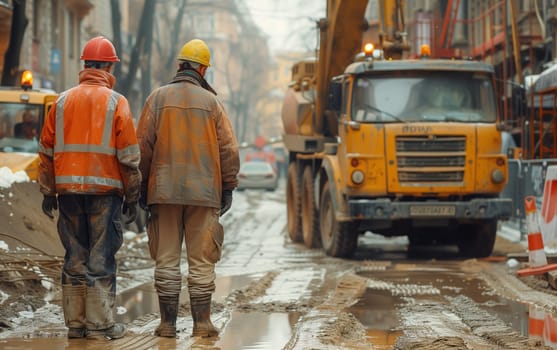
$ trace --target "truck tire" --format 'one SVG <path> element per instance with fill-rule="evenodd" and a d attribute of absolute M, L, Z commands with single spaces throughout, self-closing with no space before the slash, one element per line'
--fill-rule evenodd
<path fill-rule="evenodd" d="M 319 248 L 321 245 L 321 239 L 319 229 L 319 220 L 315 198 L 315 193 L 313 180 L 314 180 L 312 169 L 310 166 L 306 166 L 303 172 L 302 181 L 302 187 L 301 204 L 303 241 L 305 246 L 308 248 Z"/>
<path fill-rule="evenodd" d="M 483 221 L 476 224 L 461 225 L 458 230 L 458 243 L 459 253 L 462 257 L 473 258 L 479 258 L 491 256 L 494 247 L 497 231 L 497 220 L 493 219 Z"/>
<path fill-rule="evenodd" d="M 302 242 L 303 240 L 301 221 L 301 197 L 300 180 L 296 163 L 292 162 L 288 167 L 286 195 L 287 205 L 287 229 L 290 239 L 294 242 Z"/>
<path fill-rule="evenodd" d="M 340 222 L 336 220 L 329 183 L 327 182 L 322 191 L 319 214 L 321 241 L 326 254 L 333 257 L 352 257 L 357 247 L 358 234 L 353 228 L 353 222 Z"/>

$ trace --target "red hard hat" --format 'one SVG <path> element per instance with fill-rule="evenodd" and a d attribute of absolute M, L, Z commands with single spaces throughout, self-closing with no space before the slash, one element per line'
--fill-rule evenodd
<path fill-rule="evenodd" d="M 102 36 L 99 36 L 89 40 L 84 47 L 81 56 L 81 60 L 88 61 L 95 61 L 116 62 L 120 61 L 116 53 L 116 51 L 113 45 L 109 40 Z"/>

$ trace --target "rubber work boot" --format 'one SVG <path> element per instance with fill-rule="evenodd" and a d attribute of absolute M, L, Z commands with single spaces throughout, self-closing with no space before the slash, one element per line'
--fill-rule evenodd
<path fill-rule="evenodd" d="M 154 331 L 155 336 L 172 338 L 176 338 L 176 322 L 179 304 L 179 295 L 167 297 L 168 296 L 159 296 L 159 304 L 161 319 L 160 325 L 156 328 L 155 333 Z"/>
<path fill-rule="evenodd" d="M 65 284 L 62 288 L 63 309 L 65 324 L 68 328 L 67 338 L 82 338 L 86 336 L 85 315 L 86 291 L 86 285 L 73 285 Z"/>
<path fill-rule="evenodd" d="M 126 333 L 126 328 L 124 324 L 119 323 L 115 323 L 112 327 L 110 327 L 104 331 L 105 338 L 109 339 L 109 340 L 122 338 Z"/>
<path fill-rule="evenodd" d="M 219 330 L 214 326 L 210 319 L 211 298 L 210 294 L 208 297 L 196 298 L 190 298 L 191 310 L 193 321 L 194 322 L 193 327 L 192 336 L 211 337 L 219 335 Z"/>
<path fill-rule="evenodd" d="M 76 338 L 82 338 L 86 337 L 87 333 L 87 332 L 86 328 L 69 328 L 68 331 L 67 336 L 69 339 Z"/>
<path fill-rule="evenodd" d="M 126 333 L 126 325 L 119 323 L 115 323 L 114 325 L 106 329 L 96 330 L 87 330 L 87 339 L 106 339 L 110 340 L 122 338 Z"/>
<path fill-rule="evenodd" d="M 122 338 L 126 332 L 126 327 L 122 324 L 114 323 L 113 312 L 115 301 L 115 294 L 105 291 L 101 288 L 87 287 L 86 308 L 87 321 L 86 322 L 88 339 L 100 339 L 105 338 L 110 340 Z"/>

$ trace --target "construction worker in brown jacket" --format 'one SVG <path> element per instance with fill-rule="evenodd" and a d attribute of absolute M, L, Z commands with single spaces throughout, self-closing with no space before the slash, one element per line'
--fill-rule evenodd
<path fill-rule="evenodd" d="M 141 154 L 140 169 L 143 177 L 140 204 L 150 212 L 150 219 L 147 225 L 150 253 L 156 263 L 154 277 L 156 290 L 158 295 L 161 318 L 160 326 L 155 330 L 155 335 L 165 337 L 176 337 L 176 323 L 182 279 L 180 266 L 182 242 L 185 241 L 189 272 L 187 280 L 193 323 L 192 336 L 212 337 L 219 333 L 209 318 L 212 294 L 215 289 L 215 264 L 220 259 L 224 233 L 218 218 L 230 209 L 232 201 L 232 191 L 236 188 L 239 165 L 238 145 L 230 122 L 215 92 L 204 78 L 207 69 L 210 65 L 210 50 L 202 40 L 194 39 L 185 44 L 179 53 L 177 74 L 169 83 L 153 91 L 145 103 L 137 128 L 137 133 Z"/>

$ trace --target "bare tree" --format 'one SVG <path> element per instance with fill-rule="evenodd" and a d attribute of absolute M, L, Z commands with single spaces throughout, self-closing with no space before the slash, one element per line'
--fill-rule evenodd
<path fill-rule="evenodd" d="M 151 80 L 152 76 L 151 65 L 152 50 L 154 19 L 155 5 L 155 1 L 152 1 L 151 8 L 146 9 L 147 3 L 145 4 L 144 11 L 142 18 L 147 22 L 140 22 L 146 27 L 151 29 L 144 32 L 145 42 L 142 47 L 141 62 L 141 83 L 142 101 L 145 101 L 151 91 Z M 152 11 L 150 15 L 146 14 L 145 11 Z"/>
<path fill-rule="evenodd" d="M 153 25 L 153 21 L 155 10 L 156 0 L 145 0 L 141 17 L 139 21 L 140 25 L 138 31 L 135 43 L 130 56 L 130 61 L 127 73 L 123 79 L 117 80 L 115 89 L 124 95 L 128 96 L 140 65 L 143 56 L 151 53 L 151 48 Z M 113 13 L 113 26 L 120 26 L 120 22 L 114 22 L 115 18 Z M 117 8 L 119 10 L 119 4 Z"/>
<path fill-rule="evenodd" d="M 9 44 L 6 52 L 4 56 L 4 65 L 2 74 L 1 85 L 10 86 L 16 86 L 19 70 L 19 65 L 21 48 L 23 41 L 25 31 L 29 21 L 26 15 L 26 0 L 13 0 L 13 10 Z"/>
<path fill-rule="evenodd" d="M 187 0 L 176 0 L 175 3 L 178 7 L 171 10 L 168 6 L 173 5 L 166 1 L 158 6 L 167 6 L 166 10 L 159 11 L 162 23 L 161 28 L 170 29 L 169 41 L 170 45 L 162 46 L 166 40 L 155 40 L 154 43 L 157 53 L 160 58 L 159 62 L 161 63 L 157 68 L 155 75 L 155 79 L 159 81 L 167 81 L 176 72 L 176 59 L 180 45 L 185 39 L 183 23 L 184 19 Z M 171 18 L 170 14 L 175 14 L 175 18 Z M 160 33 L 159 37 L 165 37 L 163 33 Z M 167 25 L 172 22 L 172 26 Z"/>
<path fill-rule="evenodd" d="M 230 108 L 230 115 L 239 140 L 244 140 L 250 136 L 255 136 L 259 133 L 258 126 L 256 109 L 257 101 L 265 96 L 268 92 L 265 88 L 265 79 L 267 75 L 268 65 L 269 60 L 265 47 L 257 37 L 257 32 L 253 26 L 250 30 L 246 27 L 241 36 L 242 40 L 237 43 L 230 43 L 226 74 L 226 79 L 230 96 L 229 104 Z M 248 130 L 254 131 L 254 135 L 248 135 Z"/>
<path fill-rule="evenodd" d="M 121 22 L 121 13 L 119 4 L 119 0 L 110 0 L 111 12 L 111 18 L 113 34 L 113 39 L 112 41 L 115 47 L 117 53 L 121 55 L 122 53 L 122 47 Z M 116 77 L 116 81 L 120 80 L 122 73 L 122 68 L 121 64 L 116 64 L 114 70 L 114 76 Z"/>

